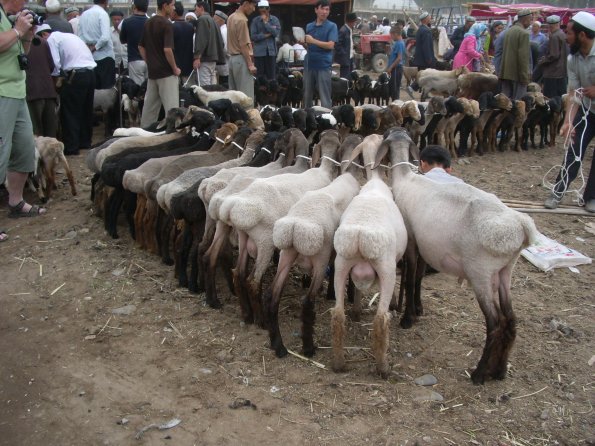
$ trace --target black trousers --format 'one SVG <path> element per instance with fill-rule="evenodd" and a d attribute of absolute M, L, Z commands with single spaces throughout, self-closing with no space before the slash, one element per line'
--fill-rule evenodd
<path fill-rule="evenodd" d="M 60 116 L 65 154 L 70 155 L 78 154 L 80 148 L 89 148 L 91 145 L 93 121 L 93 104 L 95 84 L 95 74 L 93 70 L 86 70 L 84 71 L 78 71 L 73 75 L 68 76 L 65 81 L 60 92 Z"/>
<path fill-rule="evenodd" d="M 543 93 L 545 97 L 552 98 L 556 96 L 561 96 L 567 93 L 567 85 L 566 78 L 547 78 L 543 77 Z"/>
<path fill-rule="evenodd" d="M 267 80 L 276 80 L 276 56 L 261 56 L 259 57 L 254 57 L 256 69 L 257 69 L 257 76 L 265 76 Z"/>
<path fill-rule="evenodd" d="M 400 92 L 401 84 L 403 73 L 403 66 L 398 64 L 391 72 L 390 89 L 392 100 L 396 100 L 400 99 Z"/>
<path fill-rule="evenodd" d="M 567 150 L 563 166 L 558 175 L 554 189 L 555 193 L 560 197 L 567 189 L 571 182 L 575 179 L 578 174 L 580 163 L 575 159 L 580 158 L 581 162 L 584 158 L 590 142 L 595 135 L 595 113 L 588 112 L 586 121 L 582 119 L 584 115 L 579 111 L 576 116 L 574 121 L 574 125 L 578 125 L 576 128 L 573 143 Z M 585 202 L 595 198 L 595 157 L 594 155 L 591 165 L 590 173 L 587 182 L 583 196 Z"/>
<path fill-rule="evenodd" d="M 105 89 L 112 88 L 115 84 L 115 77 L 116 73 L 115 60 L 109 57 L 96 61 L 97 67 L 94 69 L 95 73 L 95 89 Z"/>

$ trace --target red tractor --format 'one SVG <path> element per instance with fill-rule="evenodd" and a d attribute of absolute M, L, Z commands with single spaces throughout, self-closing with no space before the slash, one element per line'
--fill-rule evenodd
<path fill-rule="evenodd" d="M 353 35 L 356 52 L 355 58 L 356 60 L 356 67 L 365 70 L 372 70 L 378 73 L 384 72 L 388 65 L 388 58 L 387 51 L 389 51 L 392 40 L 389 34 L 367 34 Z"/>

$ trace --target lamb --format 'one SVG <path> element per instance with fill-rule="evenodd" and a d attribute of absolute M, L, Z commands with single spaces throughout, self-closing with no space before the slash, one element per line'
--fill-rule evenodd
<path fill-rule="evenodd" d="M 408 230 L 409 242 L 433 269 L 469 280 L 486 320 L 487 336 L 482 356 L 470 379 L 476 384 L 483 384 L 486 379 L 502 379 L 506 377 L 508 357 L 516 335 L 516 324 L 511 301 L 510 287 L 512 270 L 521 250 L 535 241 L 538 232 L 532 219 L 507 207 L 496 197 L 464 183 L 440 184 L 413 173 L 407 165 L 412 141 L 402 129 L 393 129 L 387 136 L 378 154 L 376 164 L 388 151 L 393 167 L 392 188 L 395 201 L 402 214 Z M 408 253 L 416 251 L 408 246 Z M 415 270 L 411 267 L 411 274 L 415 275 Z"/>
<path fill-rule="evenodd" d="M 229 99 L 234 103 L 238 103 L 247 110 L 253 108 L 254 108 L 254 102 L 252 98 L 240 91 L 231 90 L 215 92 L 210 92 L 199 86 L 194 86 L 190 88 L 203 104 L 207 104 L 213 100 L 222 99 Z"/>
<path fill-rule="evenodd" d="M 479 96 L 479 101 L 480 115 L 479 119 L 475 121 L 474 126 L 471 132 L 472 140 L 472 148 L 469 152 L 469 155 L 472 155 L 474 149 L 479 155 L 483 155 L 483 149 L 484 131 L 487 127 L 488 121 L 496 110 L 511 110 L 512 106 L 512 102 L 506 95 L 500 94 L 494 95 L 490 92 L 486 92 Z"/>
<path fill-rule="evenodd" d="M 362 142 L 362 137 L 350 134 L 341 145 L 339 152 L 343 174 L 339 176 L 328 186 L 308 192 L 296 203 L 292 206 L 287 215 L 276 222 L 273 229 L 273 243 L 280 251 L 277 272 L 270 287 L 264 294 L 265 311 L 268 311 L 269 333 L 272 347 L 279 358 L 285 356 L 287 351 L 283 344 L 278 322 L 278 310 L 281 296 L 291 268 L 295 263 L 308 272 L 312 278 L 308 291 L 302 302 L 302 329 L 303 351 L 306 356 L 313 356 L 315 349 L 313 338 L 313 328 L 315 320 L 314 301 L 321 287 L 333 250 L 333 237 L 342 214 L 354 197 L 358 194 L 360 187 L 355 174 L 355 166 L 348 166 L 351 160 L 353 150 Z"/>
<path fill-rule="evenodd" d="M 125 137 L 136 136 L 151 137 L 158 136 L 162 135 L 166 133 L 165 131 L 157 132 L 151 132 L 138 127 L 132 127 L 130 128 L 118 128 L 114 130 L 113 135 L 115 137 Z"/>
<path fill-rule="evenodd" d="M 450 71 L 441 71 L 434 69 L 427 69 L 419 72 L 417 78 L 417 82 L 422 91 L 422 99 L 434 92 L 438 94 L 454 95 L 458 89 L 457 78 L 462 75 L 469 73 L 468 69 L 464 66 Z"/>
<path fill-rule="evenodd" d="M 39 136 L 35 136 L 35 145 L 39 153 L 39 158 L 38 163 L 41 170 L 41 183 L 38 192 L 42 202 L 46 202 L 50 199 L 51 193 L 56 188 L 55 179 L 55 170 L 58 164 L 61 163 L 67 176 L 73 196 L 77 195 L 75 183 L 73 175 L 68 163 L 64 155 L 64 147 L 63 143 L 54 138 Z"/>
<path fill-rule="evenodd" d="M 321 166 L 297 175 L 291 174 L 279 175 L 269 178 L 256 180 L 241 193 L 227 198 L 220 208 L 220 219 L 237 230 L 239 242 L 239 252 L 237 266 L 234 272 L 234 284 L 243 309 L 244 322 L 249 323 L 253 321 L 260 326 L 264 324 L 261 297 L 261 281 L 274 252 L 274 247 L 272 234 L 275 221 L 287 214 L 292 205 L 299 200 L 305 192 L 327 186 L 335 176 L 336 167 L 328 158 L 334 159 L 340 146 L 337 130 L 326 130 L 321 136 L 320 141 L 313 149 L 313 159 L 322 157 Z M 248 256 L 255 258 L 255 264 L 249 276 L 247 276 L 247 264 Z"/>
<path fill-rule="evenodd" d="M 203 240 L 204 244 L 210 244 L 203 257 L 204 268 L 210 273 L 205 274 L 205 287 L 207 304 L 215 309 L 221 307 L 221 303 L 217 297 L 215 285 L 215 270 L 219 254 L 231 231 L 231 227 L 220 218 L 222 206 L 228 198 L 243 191 L 258 178 L 267 178 L 281 174 L 297 174 L 306 171 L 309 167 L 309 160 L 306 156 L 310 145 L 302 132 L 297 129 L 289 129 L 283 133 L 281 138 L 279 138 L 275 147 L 276 153 L 282 147 L 286 148 L 288 158 L 295 158 L 297 162 L 292 166 L 279 169 L 272 165 L 266 166 L 257 170 L 253 170 L 247 174 L 239 174 L 234 176 L 226 187 L 215 193 L 208 202 L 208 215 L 215 223 L 215 232 L 211 241 L 206 227 Z M 246 318 L 254 319 L 250 315 L 251 311 L 249 305 L 243 312 Z"/>
<path fill-rule="evenodd" d="M 472 72 L 470 73 L 463 74 L 457 78 L 457 84 L 459 91 L 459 96 L 469 99 L 478 100 L 481 94 L 485 92 L 492 92 L 498 90 L 498 78 L 496 75 L 478 72 Z"/>
<path fill-rule="evenodd" d="M 455 141 L 455 130 L 463 118 L 467 116 L 478 118 L 479 116 L 479 107 L 477 101 L 471 100 L 464 98 L 457 99 L 463 108 L 463 112 L 455 115 L 445 120 L 444 134 L 444 147 L 451 152 L 450 153 L 453 159 L 457 159 L 457 153 Z"/>
<path fill-rule="evenodd" d="M 331 325 L 333 354 L 332 359 L 333 370 L 340 371 L 345 369 L 344 347 L 345 322 L 344 303 L 346 281 L 350 275 L 358 291 L 365 291 L 375 282 L 379 282 L 380 294 L 377 313 L 373 321 L 372 344 L 377 372 L 386 379 L 389 369 L 387 358 L 389 339 L 389 325 L 391 317 L 389 308 L 396 282 L 396 261 L 403 256 L 407 245 L 407 232 L 403 218 L 393 199 L 392 191 L 383 180 L 377 170 L 372 170 L 378 149 L 382 142 L 382 137 L 378 135 L 370 135 L 357 147 L 354 153 L 362 152 L 368 181 L 361 189 L 360 193 L 351 202 L 341 217 L 340 224 L 334 236 L 334 246 L 337 253 L 335 260 L 335 276 L 334 280 L 336 303 L 332 311 Z"/>
<path fill-rule="evenodd" d="M 420 142 L 419 140 L 421 136 L 425 131 L 434 118 L 438 119 L 446 115 L 446 109 L 443 98 L 439 96 L 433 96 L 429 101 L 425 109 L 423 124 L 419 123 L 422 120 L 414 121 L 409 125 L 408 131 L 415 144 L 419 144 L 422 149 L 425 145 L 425 141 Z"/>
<path fill-rule="evenodd" d="M 251 128 L 255 130 L 263 130 L 265 129 L 265 125 L 260 115 L 260 112 L 256 109 L 252 109 L 247 112 L 248 116 L 248 120 L 247 122 L 250 127 Z"/>

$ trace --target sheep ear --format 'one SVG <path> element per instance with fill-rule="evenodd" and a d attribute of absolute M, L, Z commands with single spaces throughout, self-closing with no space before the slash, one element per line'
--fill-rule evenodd
<path fill-rule="evenodd" d="M 351 155 L 345 168 L 346 169 L 350 166 L 352 162 L 353 162 L 362 154 L 363 150 L 363 143 L 360 143 L 352 150 Z"/>
<path fill-rule="evenodd" d="M 375 159 L 374 164 L 371 169 L 375 169 L 382 163 L 383 159 L 389 155 L 389 144 L 387 141 L 383 141 L 378 148 Z"/>
<path fill-rule="evenodd" d="M 311 162 L 311 167 L 315 167 L 318 163 L 320 161 L 321 155 L 321 145 L 322 144 L 318 143 L 314 145 L 312 153 Z"/>

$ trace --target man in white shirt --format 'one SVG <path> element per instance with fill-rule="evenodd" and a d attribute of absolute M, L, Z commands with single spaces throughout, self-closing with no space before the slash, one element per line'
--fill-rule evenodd
<path fill-rule="evenodd" d="M 230 57 L 227 50 L 227 22 L 228 16 L 224 12 L 220 10 L 216 10 L 213 16 L 214 21 L 219 27 L 223 40 L 226 63 L 222 65 L 217 64 L 216 69 L 218 76 L 218 80 L 219 84 L 228 87 L 229 79 L 229 59 Z"/>
<path fill-rule="evenodd" d="M 67 21 L 71 24 L 73 31 L 75 35 L 78 35 L 78 25 L 80 12 L 79 8 L 75 6 L 67 7 L 64 11 L 66 18 Z"/>
<path fill-rule="evenodd" d="M 437 145 L 427 145 L 422 151 L 420 155 L 420 170 L 424 175 L 427 178 L 439 183 L 465 183 L 462 179 L 455 177 L 450 174 L 451 170 L 451 157 L 448 151 L 441 146 Z"/>
<path fill-rule="evenodd" d="M 303 45 L 298 42 L 297 42 L 293 44 L 294 54 L 295 61 L 304 61 L 305 57 L 306 57 L 307 51 Z"/>
<path fill-rule="evenodd" d="M 123 19 L 123 12 L 118 10 L 114 10 L 109 14 L 111 21 L 111 37 L 114 50 L 115 64 L 117 73 L 120 73 L 127 68 L 128 63 L 127 48 L 126 44 L 121 43 L 120 36 L 120 25 Z"/>
<path fill-rule="evenodd" d="M 60 91 L 60 116 L 65 155 L 78 155 L 80 149 L 88 149 L 91 145 L 93 116 L 93 103 L 95 84 L 95 75 L 93 70 L 97 65 L 88 47 L 79 37 L 69 33 L 53 32 L 48 24 L 44 24 L 37 28 L 36 34 L 46 40 L 50 49 L 54 65 L 53 77 L 65 76 Z"/>
<path fill-rule="evenodd" d="M 94 4 L 91 8 L 87 10 L 81 15 L 78 28 L 78 36 L 86 43 L 90 50 L 97 65 L 95 72 L 96 81 L 95 88 L 100 89 L 112 88 L 115 84 L 115 58 L 113 44 L 110 31 L 110 20 L 106 10 L 108 4 L 108 0 L 93 0 Z"/>
<path fill-rule="evenodd" d="M 288 69 L 289 65 L 294 63 L 295 59 L 295 51 L 290 42 L 290 37 L 287 35 L 282 35 L 282 45 L 279 49 L 276 60 L 277 65 L 279 69 L 283 68 Z"/>

